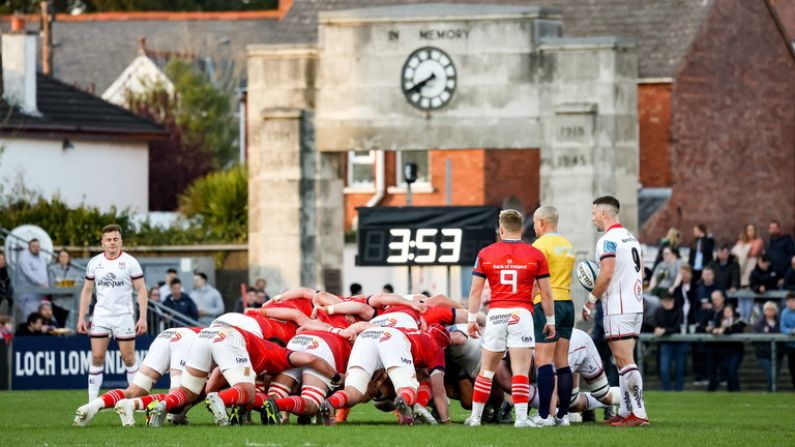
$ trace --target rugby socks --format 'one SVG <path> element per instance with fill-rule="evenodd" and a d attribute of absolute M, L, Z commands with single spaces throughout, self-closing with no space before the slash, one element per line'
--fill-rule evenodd
<path fill-rule="evenodd" d="M 336 392 L 330 397 L 328 399 L 329 404 L 336 409 L 345 407 L 349 401 L 349 397 L 345 391 L 341 390 Z"/>
<path fill-rule="evenodd" d="M 236 385 L 218 393 L 218 395 L 227 407 L 235 405 L 247 405 L 251 397 L 247 391 L 242 385 Z"/>
<path fill-rule="evenodd" d="M 101 401 L 103 405 L 99 408 L 113 408 L 118 401 L 125 398 L 124 390 L 120 389 L 114 389 L 104 394 L 94 401 Z"/>
<path fill-rule="evenodd" d="M 636 365 L 630 364 L 621 369 L 619 373 L 621 378 L 624 378 L 625 384 L 625 391 L 624 400 L 628 400 L 630 408 L 627 409 L 633 414 L 639 418 L 644 419 L 648 418 L 643 401 L 643 385 L 642 378 Z"/>
<path fill-rule="evenodd" d="M 430 401 L 432 396 L 432 392 L 429 380 L 421 382 L 417 391 L 417 403 L 424 407 L 427 407 Z"/>
<path fill-rule="evenodd" d="M 550 407 L 555 385 L 555 375 L 553 366 L 549 363 L 538 368 L 537 379 L 537 385 L 539 393 L 539 401 L 538 416 L 543 419 L 546 419 L 549 415 Z"/>
<path fill-rule="evenodd" d="M 512 388 L 511 393 L 515 408 L 516 417 L 518 421 L 523 421 L 527 420 L 528 414 L 528 404 L 530 396 L 529 381 L 528 376 L 518 375 L 514 375 L 512 378 Z"/>
<path fill-rule="evenodd" d="M 276 404 L 280 412 L 281 411 L 286 411 L 295 414 L 300 414 L 304 411 L 305 403 L 304 399 L 299 396 L 291 396 L 289 397 L 276 399 Z"/>
<path fill-rule="evenodd" d="M 484 371 L 476 377 L 474 386 L 472 400 L 472 413 L 471 418 L 480 422 L 485 405 L 490 397 L 494 373 L 494 371 Z"/>
<path fill-rule="evenodd" d="M 606 408 L 609 406 L 596 399 L 590 392 L 585 392 L 580 394 L 586 398 L 586 411 L 602 408 Z"/>
<path fill-rule="evenodd" d="M 152 402 L 157 402 L 165 400 L 167 398 L 167 394 L 152 394 L 134 399 L 135 405 L 135 410 L 146 410 Z"/>
<path fill-rule="evenodd" d="M 561 403 L 570 402 L 572 393 L 573 383 L 573 376 L 570 368 L 568 366 L 558 369 L 556 373 L 557 377 L 557 387 L 558 403 L 557 417 L 560 418 L 568 414 L 568 406 Z"/>
<path fill-rule="evenodd" d="M 350 413 L 351 408 L 349 407 L 345 407 L 347 408 L 342 408 L 338 409 L 335 415 L 335 420 L 338 424 L 346 422 L 348 417 Z"/>
<path fill-rule="evenodd" d="M 188 404 L 188 399 L 186 394 L 182 388 L 178 388 L 180 389 L 172 390 L 166 397 L 165 402 L 167 411 L 181 407 Z"/>
<path fill-rule="evenodd" d="M 135 376 L 139 369 L 137 361 L 131 365 L 125 365 L 126 370 L 126 374 L 128 385 L 132 385 L 134 380 Z"/>
<path fill-rule="evenodd" d="M 302 387 L 301 394 L 302 399 L 306 402 L 310 402 L 314 404 L 314 410 L 311 412 L 316 412 L 319 408 L 326 396 L 326 391 L 320 388 L 306 385 Z"/>
<path fill-rule="evenodd" d="M 413 407 L 417 400 L 417 391 L 413 388 L 404 387 L 397 391 L 397 396 L 402 398 L 408 407 Z"/>
<path fill-rule="evenodd" d="M 99 391 L 101 387 L 103 380 L 104 365 L 96 366 L 92 364 L 89 368 L 88 385 L 88 392 L 89 402 L 95 400 L 99 395 Z"/>
<path fill-rule="evenodd" d="M 261 409 L 264 404 L 267 400 L 269 396 L 264 393 L 260 391 L 256 391 L 254 401 L 251 407 L 252 408 Z M 279 398 L 274 397 L 277 399 Z"/>
<path fill-rule="evenodd" d="M 268 390 L 268 397 L 280 398 L 284 398 L 290 396 L 291 389 L 285 385 L 277 382 L 272 382 Z"/>

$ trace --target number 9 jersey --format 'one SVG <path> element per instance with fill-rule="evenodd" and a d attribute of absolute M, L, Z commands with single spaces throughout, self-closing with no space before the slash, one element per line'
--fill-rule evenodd
<path fill-rule="evenodd" d="M 512 240 L 504 240 L 487 246 L 480 251 L 472 275 L 481 276 L 488 281 L 491 292 L 490 309 L 523 307 L 532 313 L 534 308 L 532 296 L 535 279 L 549 277 L 549 270 L 547 261 L 543 253 L 533 246 L 522 241 Z"/>
<path fill-rule="evenodd" d="M 604 235 L 598 241 L 596 247 L 596 258 L 597 262 L 611 257 L 615 257 L 615 269 L 611 280 L 605 293 L 601 298 L 604 308 L 604 315 L 611 315 L 637 313 L 643 313 L 643 299 L 642 266 L 639 241 L 628 230 L 620 225 L 613 225 L 606 230 Z"/>

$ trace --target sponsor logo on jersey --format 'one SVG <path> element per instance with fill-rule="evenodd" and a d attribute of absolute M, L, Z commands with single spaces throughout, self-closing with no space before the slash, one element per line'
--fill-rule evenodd
<path fill-rule="evenodd" d="M 215 338 L 214 337 L 213 343 L 217 343 L 225 341 L 226 335 L 224 332 L 219 332 Z"/>
<path fill-rule="evenodd" d="M 118 268 L 123 269 L 125 268 L 125 262 L 119 262 L 118 264 Z"/>
<path fill-rule="evenodd" d="M 242 358 L 238 357 L 235 359 L 238 364 L 244 364 L 248 363 L 248 359 L 246 358 Z"/>
<path fill-rule="evenodd" d="M 397 324 L 397 319 L 393 317 L 391 317 L 382 325 L 385 327 L 395 327 Z"/>
<path fill-rule="evenodd" d="M 182 336 L 180 333 L 174 333 L 170 341 L 171 342 L 177 342 L 181 340 Z"/>
<path fill-rule="evenodd" d="M 518 324 L 520 321 L 520 317 L 519 312 L 515 311 L 510 314 L 510 319 L 507 324 L 510 325 Z"/>
<path fill-rule="evenodd" d="M 400 356 L 401 362 L 402 362 L 408 365 L 412 365 L 413 363 L 412 359 L 408 359 L 404 357 Z"/>
<path fill-rule="evenodd" d="M 119 280 L 113 272 L 109 272 L 103 276 L 100 280 L 96 282 L 97 286 L 110 287 L 110 288 L 121 287 L 125 286 L 125 281 Z"/>
<path fill-rule="evenodd" d="M 389 332 L 384 332 L 380 339 L 379 338 L 379 342 L 383 342 L 388 340 L 392 338 L 392 334 Z"/>
<path fill-rule="evenodd" d="M 642 284 L 640 280 L 637 280 L 635 284 L 634 289 L 635 296 L 638 301 L 642 301 L 642 291 L 643 289 Z"/>
<path fill-rule="evenodd" d="M 317 349 L 319 346 L 320 345 L 318 341 L 314 339 L 311 339 L 307 347 L 308 350 Z"/>
<path fill-rule="evenodd" d="M 616 242 L 608 240 L 606 240 L 603 245 L 604 251 L 604 252 L 609 253 L 615 252 L 617 250 L 617 246 Z"/>

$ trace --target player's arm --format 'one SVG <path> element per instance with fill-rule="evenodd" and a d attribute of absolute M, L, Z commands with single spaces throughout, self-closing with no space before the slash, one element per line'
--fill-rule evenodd
<path fill-rule="evenodd" d="M 330 293 L 324 291 L 320 291 L 313 295 L 312 299 L 313 305 L 317 307 L 334 305 L 335 304 L 340 303 L 344 301 L 337 296 Z"/>
<path fill-rule="evenodd" d="M 455 318 L 453 322 L 455 324 L 461 324 L 469 322 L 469 315 L 470 315 L 469 311 L 462 309 L 456 309 L 455 314 Z M 484 326 L 486 322 L 486 315 L 480 312 L 476 312 L 476 320 L 479 326 Z"/>
<path fill-rule="evenodd" d="M 481 305 L 481 300 L 483 289 L 485 282 L 485 276 L 481 276 L 473 273 L 471 288 L 468 301 L 468 333 L 470 337 L 475 338 L 479 337 L 478 311 Z"/>
<path fill-rule="evenodd" d="M 448 403 L 444 381 L 444 371 L 440 369 L 434 369 L 430 374 L 430 379 L 433 401 L 439 415 L 440 421 L 442 424 L 446 424 L 450 423 L 448 408 Z"/>
<path fill-rule="evenodd" d="M 371 296 L 368 302 L 373 308 L 383 308 L 387 306 L 396 306 L 401 305 L 410 307 L 420 312 L 424 312 L 427 308 L 425 304 L 420 302 L 416 302 L 405 298 L 399 295 L 391 293 L 383 293 Z"/>
<path fill-rule="evenodd" d="M 539 288 L 541 294 L 542 300 L 541 302 L 543 311 L 546 318 L 546 323 L 543 329 L 543 333 L 547 334 L 547 338 L 554 338 L 556 330 L 556 326 L 555 317 L 553 296 L 552 295 L 549 276 L 544 277 L 537 277 L 536 282 Z"/>
<path fill-rule="evenodd" d="M 308 288 L 296 288 L 294 289 L 290 289 L 284 292 L 273 297 L 269 302 L 276 303 L 284 301 L 294 300 L 299 299 L 305 299 L 312 300 L 314 296 L 318 293 L 316 290 Z"/>
<path fill-rule="evenodd" d="M 588 320 L 597 300 L 599 300 L 606 290 L 612 279 L 615 269 L 615 255 L 610 256 L 603 256 L 600 261 L 600 270 L 593 289 L 588 298 L 583 311 L 583 316 L 585 320 Z"/>
<path fill-rule="evenodd" d="M 438 294 L 427 298 L 422 295 L 414 295 L 415 299 L 419 296 L 422 301 L 427 305 L 435 305 L 439 306 L 450 307 L 458 309 L 465 309 L 463 305 L 459 302 L 450 298 L 442 294 Z"/>
<path fill-rule="evenodd" d="M 329 315 L 339 314 L 346 315 L 354 315 L 364 320 L 372 319 L 375 314 L 373 307 L 362 303 L 351 301 L 346 301 L 330 305 L 324 308 Z"/>
<path fill-rule="evenodd" d="M 302 325 L 310 320 L 305 314 L 296 309 L 276 307 L 266 307 L 268 306 L 257 309 L 260 314 L 268 318 L 292 322 L 299 326 Z"/>
<path fill-rule="evenodd" d="M 94 286 L 94 279 L 86 277 L 81 291 L 77 327 L 78 333 L 84 334 L 88 334 L 88 327 L 85 321 L 85 317 L 88 311 L 88 308 L 90 304 Z"/>
<path fill-rule="evenodd" d="M 353 324 L 347 328 L 342 330 L 339 334 L 345 338 L 352 340 L 360 333 L 366 330 L 374 327 L 378 327 L 378 325 L 364 321 L 362 322 L 358 322 Z"/>
<path fill-rule="evenodd" d="M 136 324 L 136 331 L 137 335 L 142 335 L 146 333 L 147 329 L 148 294 L 144 278 L 143 276 L 132 280 L 132 284 L 136 291 L 139 310 L 139 318 Z"/>
<path fill-rule="evenodd" d="M 337 384 L 341 382 L 343 378 L 330 364 L 321 358 L 305 352 L 291 352 L 288 357 L 290 364 L 297 368 L 302 368 L 307 367 L 313 369 L 328 378 L 332 380 L 332 384 Z"/>

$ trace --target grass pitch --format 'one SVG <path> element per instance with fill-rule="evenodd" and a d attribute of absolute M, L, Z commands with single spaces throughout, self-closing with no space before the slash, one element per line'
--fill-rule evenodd
<path fill-rule="evenodd" d="M 645 447 L 662 446 L 768 445 L 777 446 L 792 445 L 795 438 L 795 396 L 791 393 L 768 394 L 754 393 L 673 393 L 647 392 L 646 397 L 652 425 L 646 428 L 622 429 L 592 423 L 576 424 L 569 428 L 520 429 L 505 425 L 474 428 L 464 427 L 461 423 L 468 413 L 454 402 L 451 407 L 456 426 L 397 426 L 393 415 L 380 412 L 368 404 L 354 408 L 347 424 L 334 427 L 312 426 L 277 426 L 215 427 L 203 405 L 195 408 L 188 414 L 193 426 L 155 429 L 144 426 L 143 414 L 136 417 L 139 426 L 123 429 L 116 414 L 111 411 L 101 412 L 87 428 L 71 427 L 74 411 L 85 399 L 86 391 L 36 391 L 32 392 L 0 392 L 0 445 L 9 447 L 32 446 L 229 446 L 272 447 L 293 445 L 305 447 L 322 446 L 529 446 L 600 445 Z"/>

